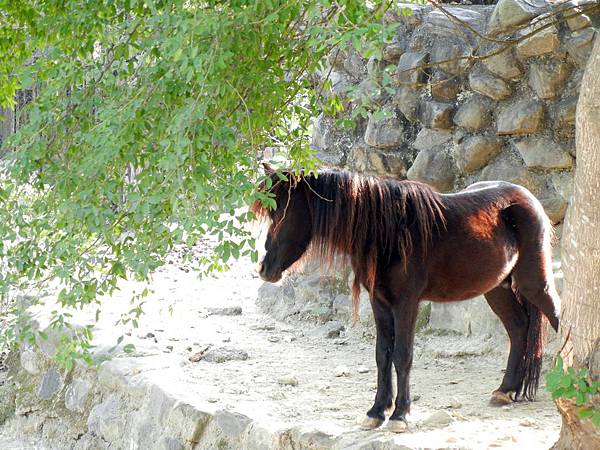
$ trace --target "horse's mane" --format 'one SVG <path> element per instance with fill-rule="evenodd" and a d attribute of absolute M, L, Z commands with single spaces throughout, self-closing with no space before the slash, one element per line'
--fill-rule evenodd
<path fill-rule="evenodd" d="M 356 315 L 361 282 L 365 283 L 369 293 L 373 294 L 378 265 L 387 263 L 394 254 L 398 256 L 405 268 L 409 257 L 418 249 L 423 257 L 431 242 L 434 231 L 445 226 L 443 206 L 437 193 L 428 186 L 422 183 L 361 175 L 341 170 L 324 170 L 315 175 L 309 174 L 296 177 L 286 172 L 289 181 L 281 182 L 276 177 L 271 192 L 275 194 L 278 202 L 286 202 L 291 189 L 305 189 L 313 230 L 313 236 L 310 246 L 310 253 L 318 257 L 322 262 L 330 265 L 338 254 L 348 256 L 355 273 L 353 289 L 353 310 Z M 268 213 L 264 207 L 257 202 L 251 208 L 258 216 L 265 217 Z"/>

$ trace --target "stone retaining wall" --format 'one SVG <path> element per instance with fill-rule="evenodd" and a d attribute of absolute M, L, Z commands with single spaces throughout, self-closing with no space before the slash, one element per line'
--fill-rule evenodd
<path fill-rule="evenodd" d="M 337 118 L 322 113 L 314 124 L 312 144 L 321 159 L 332 165 L 371 174 L 423 181 L 443 192 L 457 191 L 476 181 L 504 180 L 524 185 L 538 197 L 559 232 L 572 191 L 573 173 L 575 163 L 574 120 L 580 82 L 596 31 L 597 17 L 580 16 L 548 26 L 538 33 L 489 58 L 476 59 L 499 51 L 501 45 L 480 37 L 485 35 L 497 40 L 519 38 L 536 28 L 568 13 L 557 13 L 560 9 L 573 8 L 574 3 L 553 4 L 545 1 L 501 0 L 494 6 L 447 6 L 447 11 L 467 25 L 457 25 L 454 20 L 430 6 L 412 6 L 411 17 L 386 17 L 400 23 L 397 35 L 383 47 L 383 60 L 365 60 L 351 49 L 335 50 L 322 74 L 329 74 L 333 86 L 326 95 L 338 95 L 346 109 Z M 503 332 L 500 324 L 484 302 L 467 302 L 448 306 L 433 305 L 431 323 L 437 327 L 476 333 Z M 302 293 L 306 308 L 320 295 L 319 305 L 328 304 L 330 317 L 338 313 L 335 305 L 350 305 L 345 291 L 324 295 L 323 289 L 312 289 L 314 275 L 287 280 L 283 289 Z M 340 119 L 352 117 L 353 111 L 366 105 L 369 117 L 354 120 L 353 127 L 347 128 L 338 125 Z M 392 87 L 382 88 L 383 73 L 392 73 Z M 418 69 L 419 65 L 430 63 L 434 66 Z"/>

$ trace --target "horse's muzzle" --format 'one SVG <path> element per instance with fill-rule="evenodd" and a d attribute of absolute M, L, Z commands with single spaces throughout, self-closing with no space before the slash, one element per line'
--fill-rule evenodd
<path fill-rule="evenodd" d="M 267 282 L 275 283 L 279 281 L 282 277 L 282 273 L 271 274 L 267 272 L 264 262 L 261 262 L 258 267 L 257 270 L 258 274 L 262 280 L 266 281 Z"/>

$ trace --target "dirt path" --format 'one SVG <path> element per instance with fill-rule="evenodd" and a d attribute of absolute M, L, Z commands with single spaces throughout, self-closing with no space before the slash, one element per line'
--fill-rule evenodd
<path fill-rule="evenodd" d="M 359 448 L 391 448 L 392 443 L 410 448 L 463 448 L 548 449 L 558 437 L 560 419 L 542 385 L 537 401 L 498 408 L 488 406 L 489 394 L 500 384 L 507 350 L 493 351 L 497 344 L 494 340 L 481 341 L 458 336 L 421 335 L 417 338 L 411 382 L 413 401 L 409 432 L 397 436 L 385 431 L 360 431 L 355 420 L 365 413 L 374 397 L 376 373 L 372 338 L 359 327 L 340 331 L 326 326 L 316 327 L 307 324 L 278 322 L 258 311 L 255 305 L 258 289 L 262 283 L 254 274 L 253 266 L 247 261 L 240 261 L 226 274 L 200 281 L 193 272 L 177 264 L 170 264 L 156 274 L 139 328 L 126 336 L 124 343 L 133 342 L 140 361 L 164 357 L 166 367 L 172 367 L 173 356 L 180 366 L 166 383 L 170 391 L 192 404 L 211 404 L 217 410 L 230 410 L 244 414 L 267 429 L 293 426 L 315 431 L 321 447 L 328 448 L 328 438 L 341 436 L 344 448 L 351 448 L 355 442 L 369 440 L 373 446 Z M 121 313 L 131 308 L 130 293 L 141 288 L 133 283 L 125 283 L 118 294 L 107 302 L 95 337 L 100 349 L 113 345 L 120 334 L 128 333 L 128 329 L 113 325 Z"/>

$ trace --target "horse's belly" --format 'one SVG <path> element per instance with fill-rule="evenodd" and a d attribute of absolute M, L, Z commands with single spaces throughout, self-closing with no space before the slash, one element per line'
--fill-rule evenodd
<path fill-rule="evenodd" d="M 490 291 L 501 283 L 512 272 L 518 256 L 516 249 L 503 247 L 499 248 L 494 246 L 483 248 L 475 246 L 473 249 L 465 248 L 459 251 L 446 255 L 430 267 L 428 279 L 428 284 L 422 297 L 424 299 L 441 302 L 463 300 L 475 297 Z"/>

